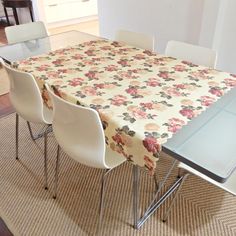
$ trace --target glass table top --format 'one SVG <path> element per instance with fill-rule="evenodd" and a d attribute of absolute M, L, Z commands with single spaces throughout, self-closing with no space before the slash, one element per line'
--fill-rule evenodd
<path fill-rule="evenodd" d="M 100 39 L 96 36 L 77 31 L 68 31 L 68 32 L 52 35 L 48 37 L 36 39 L 37 40 L 32 40 L 19 43 L 6 45 L 0 47 L 0 57 L 1 57 L 10 62 L 12 62 L 28 58 L 29 57 L 38 55 L 69 46 L 71 46 L 88 41 L 93 40 Z"/>
<path fill-rule="evenodd" d="M 236 127 L 236 88 L 233 89 L 212 105 L 203 113 L 191 121 L 174 135 L 168 142 L 163 145 L 163 151 L 169 154 L 175 158 L 190 166 L 213 179 L 220 182 L 226 181 L 227 179 L 234 170 L 236 166 L 236 146 L 234 142 Z M 70 31 L 68 32 L 52 35 L 48 37 L 0 47 L 0 56 L 11 63 L 20 60 L 25 59 L 29 57 L 38 55 L 69 46 L 71 46 L 88 41 L 100 39 L 99 37 L 76 31 Z"/>
<path fill-rule="evenodd" d="M 215 180 L 219 182 L 225 182 L 235 169 L 236 165 L 236 145 L 235 141 L 236 121 L 236 88 L 234 88 L 215 103 L 209 107 L 206 111 L 191 121 L 185 126 L 163 145 L 163 150 L 176 158 L 186 164 Z"/>

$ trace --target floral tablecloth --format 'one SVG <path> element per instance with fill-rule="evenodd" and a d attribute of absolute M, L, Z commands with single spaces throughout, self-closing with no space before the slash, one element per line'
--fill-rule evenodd
<path fill-rule="evenodd" d="M 18 63 L 18 68 L 34 75 L 41 89 L 44 100 L 49 103 L 48 96 L 43 86 L 45 82 L 56 88 L 56 92 L 67 101 L 91 107 L 98 111 L 104 126 L 107 145 L 113 150 L 123 154 L 126 158 L 134 163 L 147 168 L 152 172 L 155 168 L 162 144 L 190 120 L 198 115 L 227 91 L 236 85 L 236 76 L 173 58 L 155 54 L 151 52 L 116 42 L 104 40 L 97 40 L 62 49 L 38 56 L 29 58 Z"/>

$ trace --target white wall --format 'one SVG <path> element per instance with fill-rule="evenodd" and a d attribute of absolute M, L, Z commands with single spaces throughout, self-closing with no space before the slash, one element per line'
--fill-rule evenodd
<path fill-rule="evenodd" d="M 98 0 L 98 11 L 100 26 L 100 34 L 105 37 L 113 39 L 116 30 L 123 28 L 129 30 L 152 34 L 155 36 L 157 43 L 156 50 L 160 52 L 164 52 L 164 49 L 168 40 L 173 39 L 194 43 L 198 43 L 201 29 L 202 21 L 201 22 L 204 5 L 204 0 L 142 0 Z"/>
<path fill-rule="evenodd" d="M 233 73 L 236 73 L 236 16 L 235 12 L 236 6 L 236 1 L 234 0 L 221 0 L 221 4 L 220 6 L 218 19 L 216 29 L 216 31 L 213 43 L 214 48 L 217 50 L 218 54 L 218 61 L 217 66 L 219 69 Z"/>
<path fill-rule="evenodd" d="M 218 57 L 217 68 L 232 73 L 236 73 L 236 16 L 235 12 L 236 6 L 236 0 L 152 0 L 146 1 L 138 0 L 98 0 L 98 11 L 100 23 L 100 34 L 105 37 L 113 39 L 116 30 L 123 29 L 151 34 L 155 36 L 157 43 L 155 50 L 162 54 L 168 40 L 174 39 L 196 44 L 215 49 L 218 53 Z"/>
<path fill-rule="evenodd" d="M 198 44 L 205 47 L 211 48 L 213 47 L 213 43 L 216 30 L 217 21 L 218 19 L 219 10 L 220 4 L 225 0 L 205 0 L 204 2 L 204 6 L 203 10 L 202 17 L 201 29 L 199 37 L 199 42 Z"/>

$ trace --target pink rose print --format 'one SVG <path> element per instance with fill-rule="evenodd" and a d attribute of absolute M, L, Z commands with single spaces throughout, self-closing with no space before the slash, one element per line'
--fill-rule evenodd
<path fill-rule="evenodd" d="M 117 143 L 115 144 L 124 145 L 124 143 L 122 139 L 122 136 L 120 134 L 116 133 L 115 136 L 112 136 L 112 139 Z"/>
<path fill-rule="evenodd" d="M 112 98 L 111 103 L 113 105 L 118 106 L 126 104 L 127 100 L 127 97 L 126 97 L 122 95 L 116 95 L 116 96 Z"/>
<path fill-rule="evenodd" d="M 191 118 L 195 117 L 195 114 L 193 110 L 189 108 L 185 108 L 181 110 L 180 109 L 180 114 L 188 118 L 189 119 L 193 119 Z"/>
<path fill-rule="evenodd" d="M 156 78 L 152 78 L 148 79 L 147 83 L 146 81 L 147 85 L 147 86 L 156 87 L 161 85 L 160 80 Z"/>
<path fill-rule="evenodd" d="M 69 83 L 70 86 L 76 87 L 77 85 L 81 85 L 83 81 L 83 79 L 81 78 L 76 78 L 72 79 Z"/>
<path fill-rule="evenodd" d="M 124 67 L 126 66 L 130 66 L 128 62 L 128 60 L 124 59 L 122 59 L 117 62 L 117 63 Z"/>
<path fill-rule="evenodd" d="M 48 69 L 48 65 L 42 65 L 36 68 L 38 69 L 36 70 L 41 71 L 46 71 Z"/>
<path fill-rule="evenodd" d="M 96 54 L 95 55 L 94 50 L 90 50 L 92 49 L 85 51 L 84 53 L 89 56 L 95 56 Z"/>
<path fill-rule="evenodd" d="M 157 144 L 157 139 L 151 136 L 146 137 L 143 141 L 143 143 L 144 147 L 149 151 L 147 152 L 152 152 L 154 154 L 159 153 L 161 150 L 161 146 L 158 142 Z"/>
<path fill-rule="evenodd" d="M 125 90 L 128 94 L 132 95 L 136 95 L 138 92 L 137 88 L 133 87 L 131 87 Z"/>
<path fill-rule="evenodd" d="M 90 96 L 92 96 L 96 95 L 96 91 L 95 88 L 88 86 L 84 86 L 86 87 L 82 87 L 81 89 L 83 93 L 84 94 Z"/>
<path fill-rule="evenodd" d="M 215 88 L 211 88 L 209 91 L 210 93 L 219 97 L 220 97 L 224 94 L 223 93 L 219 88 L 213 87 Z"/>
<path fill-rule="evenodd" d="M 153 109 L 153 103 L 149 102 L 151 103 L 140 103 L 140 107 L 141 105 L 142 107 L 150 110 Z"/>
<path fill-rule="evenodd" d="M 175 88 L 168 88 L 166 91 L 167 94 L 171 96 L 182 96 L 181 92 L 180 92 Z"/>
<path fill-rule="evenodd" d="M 142 110 L 137 107 L 136 106 L 133 110 L 132 108 L 132 113 L 135 118 L 137 118 L 146 119 L 147 117 L 147 113 L 146 113 Z"/>
<path fill-rule="evenodd" d="M 140 60 L 145 59 L 145 56 L 142 54 L 136 54 L 134 57 L 135 59 Z"/>
<path fill-rule="evenodd" d="M 72 58 L 77 60 L 82 59 L 85 57 L 81 54 L 76 54 L 72 56 Z"/>
<path fill-rule="evenodd" d="M 65 60 L 60 59 L 56 59 L 58 60 L 52 61 L 52 64 L 57 65 L 62 65 L 64 61 Z"/>
<path fill-rule="evenodd" d="M 155 167 L 155 163 L 147 156 L 146 155 L 144 156 L 145 166 L 151 171 L 153 171 Z"/>
<path fill-rule="evenodd" d="M 225 84 L 229 87 L 235 87 L 236 85 L 236 80 L 228 78 L 226 79 L 225 80 Z"/>
<path fill-rule="evenodd" d="M 173 119 L 169 119 L 168 124 L 168 131 L 172 132 L 173 133 L 177 132 L 185 123 L 183 120 L 176 118 L 171 118 Z"/>
<path fill-rule="evenodd" d="M 202 107 L 203 106 L 210 106 L 214 101 L 215 103 L 215 98 L 208 96 L 202 96 L 200 99 Z"/>
<path fill-rule="evenodd" d="M 186 71 L 186 66 L 182 65 L 176 65 L 174 68 L 175 71 L 177 71 L 181 72 Z"/>
<path fill-rule="evenodd" d="M 95 84 L 95 87 L 101 89 L 105 88 L 105 84 L 103 83 L 99 83 L 101 84 Z"/>
<path fill-rule="evenodd" d="M 59 73 L 55 71 L 51 71 L 47 72 L 47 77 L 52 78 L 50 79 L 54 78 L 58 78 L 59 77 Z"/>
<path fill-rule="evenodd" d="M 168 79 L 169 77 L 169 73 L 165 71 L 163 71 L 159 73 L 158 76 L 164 79 Z"/>
<path fill-rule="evenodd" d="M 90 79 L 96 79 L 97 80 L 98 79 L 96 75 L 97 75 L 97 72 L 93 71 L 90 71 L 84 75 Z"/>
<path fill-rule="evenodd" d="M 105 67 L 105 70 L 108 71 L 112 72 L 113 71 L 117 71 L 118 69 L 119 68 L 115 65 L 109 65 Z"/>
<path fill-rule="evenodd" d="M 61 73 L 67 73 L 69 71 L 66 69 L 58 69 L 58 72 Z"/>
<path fill-rule="evenodd" d="M 185 89 L 186 87 L 186 85 L 184 84 L 178 84 L 174 86 L 178 89 Z"/>

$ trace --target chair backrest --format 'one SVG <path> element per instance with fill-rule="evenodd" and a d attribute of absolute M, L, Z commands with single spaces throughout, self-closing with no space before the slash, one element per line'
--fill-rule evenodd
<path fill-rule="evenodd" d="M 7 40 L 9 44 L 11 44 L 25 41 L 30 40 L 34 40 L 40 38 L 47 37 L 48 35 L 48 33 L 45 26 L 43 22 L 39 21 L 38 21 L 36 22 L 35 22 L 6 27 L 5 30 Z"/>
<path fill-rule="evenodd" d="M 165 52 L 165 55 L 173 57 L 192 62 L 192 63 L 209 67 L 214 68 L 215 68 L 216 64 L 217 55 L 215 51 L 211 49 L 199 46 L 177 41 L 168 41 Z"/>
<path fill-rule="evenodd" d="M 55 137 L 58 143 L 65 152 L 66 153 L 75 160 L 82 164 L 92 167 L 97 168 L 109 168 L 105 162 L 105 152 L 106 150 L 105 137 L 102 124 L 99 116 L 96 110 L 78 105 L 73 104 L 66 101 L 54 94 L 52 88 L 46 85 L 47 89 L 52 100 L 53 108 L 53 120 L 52 124 Z"/>
<path fill-rule="evenodd" d="M 124 30 L 120 30 L 116 32 L 115 39 L 117 41 L 124 42 L 130 45 L 132 45 L 139 48 L 146 49 L 152 51 L 154 51 L 154 37 L 150 35 L 148 35 L 141 33 L 133 32 Z"/>
<path fill-rule="evenodd" d="M 47 123 L 44 118 L 43 113 L 44 108 L 43 107 L 43 103 L 40 91 L 38 86 L 34 78 L 30 73 L 22 72 L 12 68 L 8 65 L 0 58 L 0 62 L 5 69 L 8 75 L 10 82 L 10 99 L 13 106 L 18 114 L 27 121 L 37 123 Z"/>

